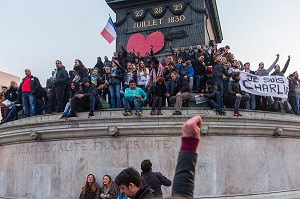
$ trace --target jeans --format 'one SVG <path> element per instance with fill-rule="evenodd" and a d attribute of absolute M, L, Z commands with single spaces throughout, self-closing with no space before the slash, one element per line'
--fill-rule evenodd
<path fill-rule="evenodd" d="M 296 111 L 297 109 L 300 114 L 300 109 L 299 111 L 300 105 L 300 93 L 298 92 L 296 92 L 296 101 L 295 105 L 296 107 Z"/>
<path fill-rule="evenodd" d="M 36 114 L 39 115 L 43 115 L 44 103 L 43 99 L 36 99 Z"/>
<path fill-rule="evenodd" d="M 76 110 L 87 110 L 94 111 L 96 104 L 99 101 L 93 96 L 91 95 L 87 97 L 84 97 L 80 99 L 76 97 L 73 98 L 71 104 L 71 110 L 72 112 L 76 112 Z"/>
<path fill-rule="evenodd" d="M 134 99 L 132 100 L 124 98 L 124 107 L 126 112 L 131 112 L 131 107 L 134 107 L 136 112 L 141 112 L 141 107 L 143 107 L 143 101 L 140 99 Z"/>
<path fill-rule="evenodd" d="M 222 79 L 214 78 L 214 83 L 216 87 L 217 85 L 217 89 L 218 91 L 221 95 L 221 107 L 223 107 L 223 87 L 224 89 L 223 84 L 223 80 Z"/>
<path fill-rule="evenodd" d="M 17 119 L 18 117 L 18 113 L 22 108 L 22 106 L 18 104 L 19 105 L 15 104 L 11 107 L 10 111 L 4 121 L 7 122 L 8 122 L 15 118 Z"/>
<path fill-rule="evenodd" d="M 215 96 L 216 96 L 215 100 L 211 99 L 210 98 L 207 102 L 209 106 L 216 109 L 219 113 L 222 112 L 223 112 L 223 110 L 221 106 L 222 97 L 221 94 L 222 93 L 216 92 Z"/>
<path fill-rule="evenodd" d="M 36 114 L 36 99 L 35 95 L 31 94 L 33 93 L 23 92 L 22 95 L 22 103 L 24 111 L 24 116 L 27 117 L 35 116 Z"/>
<path fill-rule="evenodd" d="M 61 112 L 63 111 L 63 107 L 65 94 L 65 90 L 66 86 L 56 86 L 51 89 L 51 90 L 49 102 L 49 111 L 52 112 L 52 111 Z"/>
<path fill-rule="evenodd" d="M 65 107 L 63 114 L 65 116 L 69 115 L 68 114 L 71 110 L 71 104 L 72 103 L 68 102 Z"/>
<path fill-rule="evenodd" d="M 167 93 L 172 93 L 173 92 L 175 83 L 174 82 L 171 78 L 170 80 L 166 80 L 165 82 L 166 90 L 167 88 Z"/>
<path fill-rule="evenodd" d="M 198 75 L 194 75 L 194 79 L 195 89 L 196 92 L 201 92 L 201 83 L 203 76 Z"/>
<path fill-rule="evenodd" d="M 138 87 L 142 89 L 145 93 L 147 93 L 147 89 L 146 89 L 145 85 L 138 85 Z"/>
<path fill-rule="evenodd" d="M 238 110 L 240 106 L 241 101 L 247 102 L 247 100 L 248 102 L 250 98 L 249 94 L 244 94 L 246 95 L 242 95 L 238 97 L 236 96 L 230 96 L 232 97 L 232 101 L 233 101 L 235 102 L 234 107 L 235 111 L 239 111 Z"/>
<path fill-rule="evenodd" d="M 256 108 L 256 102 L 255 95 L 250 93 L 247 93 L 250 95 L 250 99 L 251 100 L 247 101 L 247 106 L 246 104 L 247 110 L 255 110 Z"/>
<path fill-rule="evenodd" d="M 111 107 L 114 108 L 121 108 L 121 97 L 120 95 L 121 85 L 109 85 L 109 89 L 111 97 Z"/>

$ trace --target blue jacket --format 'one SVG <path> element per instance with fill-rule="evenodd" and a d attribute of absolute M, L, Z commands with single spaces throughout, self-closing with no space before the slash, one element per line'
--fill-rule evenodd
<path fill-rule="evenodd" d="M 194 76 L 194 69 L 192 65 L 188 66 L 183 66 L 182 64 L 178 65 L 180 66 L 181 73 L 186 75 L 188 78 L 189 80 L 189 78 Z"/>

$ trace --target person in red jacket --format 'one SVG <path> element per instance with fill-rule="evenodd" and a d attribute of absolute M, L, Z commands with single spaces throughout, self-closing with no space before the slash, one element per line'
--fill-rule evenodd
<path fill-rule="evenodd" d="M 36 95 L 37 91 L 40 86 L 39 78 L 32 76 L 30 69 L 25 69 L 25 75 L 26 75 L 23 79 L 18 90 L 20 94 L 21 92 L 22 94 L 22 103 L 24 111 L 24 116 L 27 117 L 35 116 L 36 114 Z"/>

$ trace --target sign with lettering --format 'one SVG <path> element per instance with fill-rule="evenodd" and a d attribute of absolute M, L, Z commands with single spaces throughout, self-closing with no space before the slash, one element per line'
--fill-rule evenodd
<path fill-rule="evenodd" d="M 151 8 L 137 8 L 132 11 L 127 22 L 127 29 L 128 27 L 127 33 L 139 32 L 147 30 L 151 30 L 164 28 L 184 25 L 191 24 L 191 8 L 184 3 L 179 2 L 168 5 L 164 5 L 154 6 Z"/>
<path fill-rule="evenodd" d="M 289 89 L 289 84 L 287 78 L 286 78 L 282 76 L 257 76 L 249 73 L 243 72 L 241 72 L 240 79 L 240 85 L 242 90 L 248 93 L 249 93 L 261 96 L 268 96 L 282 98 L 287 98 L 288 93 Z"/>

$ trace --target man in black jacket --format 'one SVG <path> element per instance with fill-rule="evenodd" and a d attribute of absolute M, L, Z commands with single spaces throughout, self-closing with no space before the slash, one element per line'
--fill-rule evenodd
<path fill-rule="evenodd" d="M 48 111 L 47 113 L 50 114 L 54 111 L 58 113 L 61 112 L 63 112 L 64 108 L 64 104 L 65 90 L 68 84 L 69 80 L 68 72 L 65 69 L 65 68 L 60 60 L 56 60 L 56 65 L 57 69 L 56 74 L 49 88 L 50 88 L 49 106 Z"/>
<path fill-rule="evenodd" d="M 147 160 L 143 160 L 141 164 L 141 169 L 142 171 L 141 176 L 145 183 L 145 185 L 150 185 L 150 188 L 155 191 L 152 193 L 155 198 L 163 198 L 163 194 L 161 188 L 162 185 L 170 187 L 172 184 L 171 180 L 164 176 L 159 172 L 152 172 L 152 164 L 150 160 L 148 158 Z"/>
<path fill-rule="evenodd" d="M 222 115 L 226 115 L 226 113 L 221 106 L 221 94 L 217 91 L 217 87 L 215 85 L 214 87 L 214 82 L 212 80 L 208 80 L 206 83 L 206 88 L 201 94 L 200 92 L 200 96 L 203 96 L 208 99 L 207 100 L 208 105 L 212 108 L 215 108 L 218 114 Z"/>
<path fill-rule="evenodd" d="M 119 187 L 121 192 L 126 194 L 129 197 L 133 199 L 152 199 L 153 197 L 152 192 L 149 185 L 143 186 L 139 172 L 134 169 L 135 168 L 130 167 L 130 168 L 125 169 L 116 177 L 115 182 Z"/>
<path fill-rule="evenodd" d="M 232 81 L 231 79 L 228 85 L 228 93 L 230 96 L 232 102 L 234 102 L 234 116 L 242 116 L 242 115 L 239 111 L 240 104 L 242 100 L 245 102 L 249 101 L 250 97 L 249 95 L 242 91 L 239 83 L 240 79 L 240 73 L 238 72 L 234 72 L 232 75 Z"/>
<path fill-rule="evenodd" d="M 94 113 L 93 113 L 99 101 L 98 95 L 98 91 L 95 85 L 90 82 L 88 78 L 83 78 L 81 87 L 80 88 L 77 94 L 75 94 L 75 95 L 71 101 L 71 110 L 69 114 L 68 113 L 68 117 L 76 117 L 76 110 L 90 110 L 89 115 L 87 116 L 91 117 L 94 116 Z"/>
<path fill-rule="evenodd" d="M 194 191 L 195 169 L 197 161 L 197 155 L 196 151 L 200 140 L 200 129 L 202 125 L 202 120 L 200 116 L 195 116 L 186 122 L 185 122 L 182 128 L 182 138 L 180 151 L 178 157 L 173 184 L 172 191 L 172 195 L 169 199 L 173 198 L 192 199 Z M 122 171 L 116 178 L 115 182 L 119 186 L 120 190 L 128 196 L 133 199 L 149 199 L 153 198 L 149 184 L 143 187 L 139 173 L 135 169 L 131 168 L 127 168 Z"/>
<path fill-rule="evenodd" d="M 180 76 L 179 75 L 176 71 L 171 72 L 171 76 L 174 82 L 175 82 L 174 89 L 172 93 L 167 93 L 166 96 L 169 97 L 170 102 L 174 103 L 175 101 L 175 112 L 172 114 L 175 115 L 181 115 L 181 109 L 183 101 L 187 101 L 191 99 L 191 95 L 189 86 L 187 78 Z"/>
<path fill-rule="evenodd" d="M 36 114 L 36 93 L 40 85 L 39 79 L 36 77 L 32 76 L 31 72 L 29 69 L 25 69 L 25 75 L 27 75 L 23 79 L 19 87 L 18 92 L 21 93 L 22 93 L 22 103 L 24 111 L 24 117 L 35 116 Z"/>
<path fill-rule="evenodd" d="M 201 55 L 198 58 L 198 60 L 195 60 L 192 64 L 192 65 L 194 69 L 194 78 L 195 92 L 197 93 L 201 91 L 201 82 L 203 78 L 203 77 L 205 74 L 206 67 L 205 66 L 204 57 L 205 56 Z"/>

